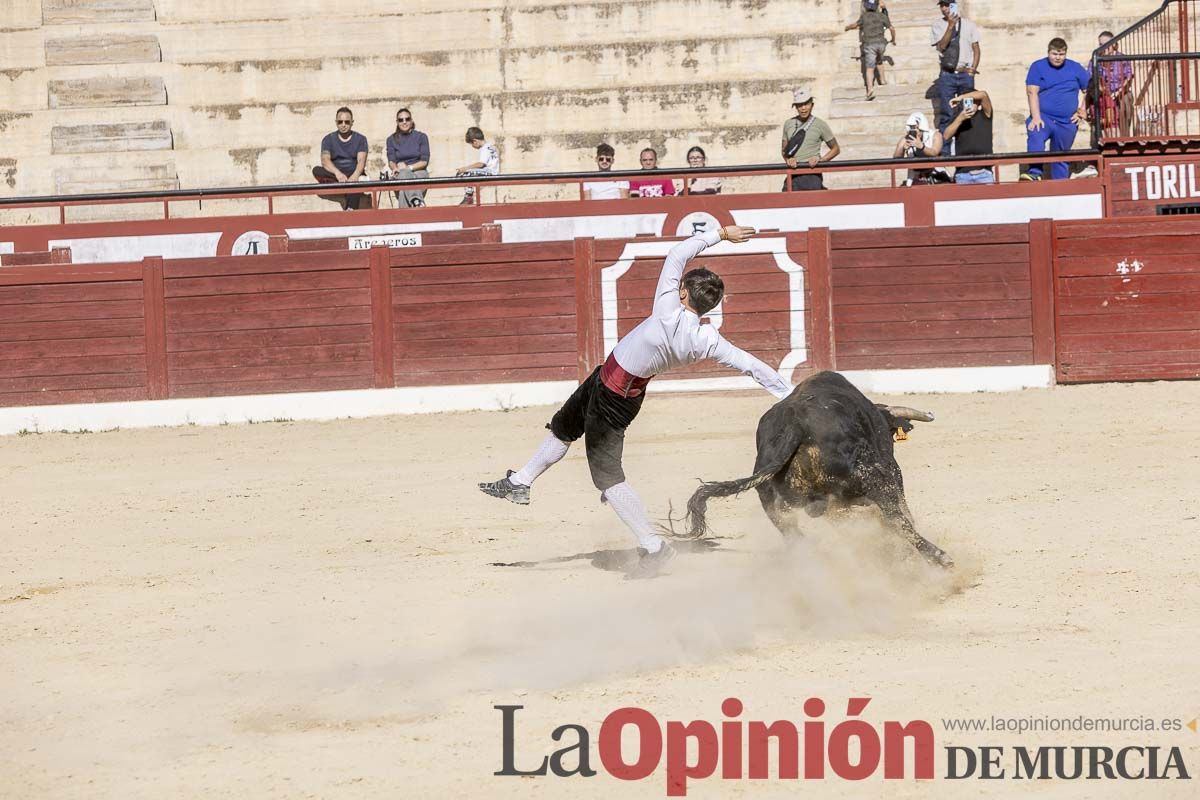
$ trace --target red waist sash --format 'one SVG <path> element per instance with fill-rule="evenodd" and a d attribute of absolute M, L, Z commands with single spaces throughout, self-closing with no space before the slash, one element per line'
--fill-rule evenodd
<path fill-rule="evenodd" d="M 625 398 L 637 397 L 643 393 L 651 378 L 640 377 L 627 372 L 619 365 L 614 357 L 610 354 L 600 369 L 600 380 L 606 387 L 618 395 Z"/>

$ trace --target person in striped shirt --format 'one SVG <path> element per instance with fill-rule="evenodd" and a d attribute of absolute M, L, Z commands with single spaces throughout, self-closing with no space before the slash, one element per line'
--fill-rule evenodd
<path fill-rule="evenodd" d="M 754 229 L 735 225 L 696 235 L 675 245 L 668 253 L 657 285 L 652 313 L 618 343 L 602 365 L 583 381 L 546 426 L 551 431 L 525 466 L 496 481 L 478 484 L 483 493 L 522 505 L 530 503 L 532 484 L 541 474 L 565 456 L 571 443 L 583 437 L 593 483 L 638 541 L 640 558 L 627 578 L 653 578 L 675 555 L 674 549 L 656 533 L 636 492 L 625 479 L 622 463 L 625 430 L 637 416 L 650 380 L 671 369 L 709 359 L 744 373 L 781 400 L 789 395 L 793 388 L 776 370 L 727 341 L 714 326 L 702 324 L 700 319 L 719 304 L 725 291 L 721 277 L 702 267 L 683 273 L 689 261 L 720 241 L 742 243 L 754 236 Z"/>

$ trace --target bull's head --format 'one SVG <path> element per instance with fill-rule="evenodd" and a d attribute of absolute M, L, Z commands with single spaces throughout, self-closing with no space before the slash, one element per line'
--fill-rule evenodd
<path fill-rule="evenodd" d="M 903 441 L 907 439 L 907 433 L 913 429 L 913 421 L 932 422 L 935 416 L 930 412 L 921 411 L 907 407 L 893 406 L 882 404 L 875 404 L 889 427 L 894 433 L 895 441 Z"/>

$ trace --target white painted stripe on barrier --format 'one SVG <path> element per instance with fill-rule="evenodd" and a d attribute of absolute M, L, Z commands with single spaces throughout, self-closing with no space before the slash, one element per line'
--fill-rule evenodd
<path fill-rule="evenodd" d="M 14 246 L 14 242 L 0 242 L 0 254 L 10 254 L 15 252 Z"/>
<path fill-rule="evenodd" d="M 88 263 L 106 263 L 138 261 L 146 257 L 159 256 L 166 259 L 193 258 L 215 256 L 222 232 L 204 232 L 129 236 L 85 237 L 49 240 L 48 248 L 67 247 L 71 249 L 72 261 L 77 264 Z"/>
<path fill-rule="evenodd" d="M 296 240 L 394 234 L 412 232 L 454 230 L 463 229 L 463 221 L 439 221 L 437 222 L 354 225 L 296 228 L 285 229 L 288 237 Z"/>
<path fill-rule="evenodd" d="M 576 387 L 575 381 L 418 387 L 107 403 L 40 406 L 0 409 L 0 436 L 23 432 L 87 431 L 184 425 L 212 425 L 279 420 L 313 420 L 485 410 L 490 411 L 562 403 Z M 1049 387 L 1053 382 L 1053 367 L 1049 365 L 1028 366 L 863 371 L 850 371 L 842 373 L 864 392 L 893 394 L 916 393 L 994 392 Z M 652 393 L 761 390 L 753 380 L 744 376 L 652 381 L 647 390 Z"/>
<path fill-rule="evenodd" d="M 279 420 L 320 420 L 460 411 L 497 410 L 562 403 L 578 385 L 573 381 L 357 390 L 86 404 L 56 405 L 0 409 L 0 435 L 23 432 L 89 431 L 183 425 L 211 425 Z"/>
<path fill-rule="evenodd" d="M 502 241 L 508 243 L 570 240 L 579 237 L 608 238 L 632 238 L 640 234 L 663 235 L 663 227 L 668 215 L 664 213 L 648 213 L 644 214 L 621 214 L 510 219 L 495 219 L 502 228 Z"/>
<path fill-rule="evenodd" d="M 1061 220 L 1080 219 L 1100 219 L 1103 215 L 1103 202 L 1100 194 L 1030 197 L 951 201 L 937 201 L 934 205 L 936 225 L 970 225 L 1016 223 L 1024 223 L 1041 218 Z"/>
<path fill-rule="evenodd" d="M 878 204 L 858 204 L 769 208 L 763 209 L 732 209 L 730 213 L 736 224 L 750 226 L 760 229 L 777 229 L 783 232 L 807 231 L 812 228 L 846 229 L 869 228 L 876 229 L 905 227 L 905 211 L 903 203 L 882 203 Z"/>
<path fill-rule="evenodd" d="M 1054 384 L 1054 367 L 1050 365 L 1014 366 L 847 371 L 841 373 L 864 393 L 951 393 L 1015 391 L 1028 388 L 1048 388 Z"/>

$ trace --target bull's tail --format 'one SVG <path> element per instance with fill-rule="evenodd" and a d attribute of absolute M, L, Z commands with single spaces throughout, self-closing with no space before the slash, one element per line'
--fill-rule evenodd
<path fill-rule="evenodd" d="M 773 465 L 746 478 L 719 482 L 703 482 L 687 502 L 687 529 L 686 538 L 700 538 L 707 534 L 708 530 L 706 519 L 707 503 L 709 498 L 736 495 L 761 485 L 776 475 L 781 467 Z"/>

